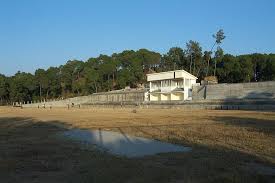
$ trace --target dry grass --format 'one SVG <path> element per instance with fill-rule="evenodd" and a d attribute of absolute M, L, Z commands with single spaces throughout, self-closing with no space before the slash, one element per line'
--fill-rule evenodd
<path fill-rule="evenodd" d="M 163 109 L 136 109 L 135 113 L 130 109 L 32 109 L 0 108 L 0 128 L 1 156 L 0 171 L 5 172 L 5 176 L 0 174 L 3 180 L 14 180 L 19 178 L 20 182 L 34 182 L 38 180 L 42 182 L 120 182 L 179 182 L 183 180 L 187 182 L 270 182 L 274 181 L 274 175 L 267 175 L 270 168 L 275 168 L 275 112 L 239 111 L 218 111 Z M 89 152 L 80 149 L 74 144 L 53 139 L 51 135 L 65 128 L 102 129 L 116 131 L 192 146 L 192 153 L 173 153 L 135 159 L 120 158 L 98 152 Z M 16 179 L 11 179 L 10 174 Z M 267 171 L 256 171 L 259 169 Z M 253 164 L 253 168 L 249 167 Z"/>

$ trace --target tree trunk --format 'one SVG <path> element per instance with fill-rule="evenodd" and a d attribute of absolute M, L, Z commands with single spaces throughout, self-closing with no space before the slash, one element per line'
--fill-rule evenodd
<path fill-rule="evenodd" d="M 97 86 L 95 82 L 94 85 L 96 90 L 96 94 L 98 91 Z"/>
<path fill-rule="evenodd" d="M 78 88 L 77 90 L 78 96 L 80 96 L 80 92 Z"/>
<path fill-rule="evenodd" d="M 42 90 L 41 83 L 39 84 L 40 90 L 40 103 L 42 100 Z"/>
<path fill-rule="evenodd" d="M 200 70 L 199 68 L 196 75 L 197 78 L 199 76 Z"/>
<path fill-rule="evenodd" d="M 195 59 L 193 62 L 193 73 L 195 73 Z"/>
<path fill-rule="evenodd" d="M 112 78 L 113 76 L 112 81 L 113 79 L 112 84 L 112 89 L 114 89 L 115 81 L 114 76 L 115 78 L 115 73 L 113 71 Z"/>
<path fill-rule="evenodd" d="M 209 68 L 210 56 L 207 60 L 207 69 L 206 76 L 208 76 Z"/>
<path fill-rule="evenodd" d="M 216 58 L 215 60 L 215 65 L 214 72 L 214 76 L 216 76 Z"/>
<path fill-rule="evenodd" d="M 208 60 L 207 73 L 206 77 L 207 75 L 208 77 L 209 69 L 209 64 L 212 53 L 214 46 L 215 48 L 216 43 L 217 42 L 215 42 L 212 47 L 210 53 Z"/>
<path fill-rule="evenodd" d="M 109 92 L 111 88 L 110 85 L 110 76 L 111 75 L 107 74 L 108 78 L 108 90 Z"/>
<path fill-rule="evenodd" d="M 189 72 L 191 73 L 192 69 L 192 53 L 190 56 L 190 68 Z"/>
<path fill-rule="evenodd" d="M 46 101 L 47 101 L 49 93 L 49 89 L 47 89 L 46 97 Z"/>

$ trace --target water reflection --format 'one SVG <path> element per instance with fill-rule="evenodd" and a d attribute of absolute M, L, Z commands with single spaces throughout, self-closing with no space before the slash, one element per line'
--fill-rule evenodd
<path fill-rule="evenodd" d="M 90 131 L 86 130 L 73 129 L 63 132 L 64 136 L 73 140 L 83 143 L 88 144 L 95 145 L 106 150 L 111 153 L 116 155 L 120 155 L 130 157 L 136 157 L 148 155 L 152 155 L 160 153 L 175 152 L 184 152 L 192 150 L 190 147 L 186 147 L 163 142 L 155 140 L 139 137 L 132 136 L 125 134 L 120 128 L 120 133 L 116 132 L 97 130 Z"/>

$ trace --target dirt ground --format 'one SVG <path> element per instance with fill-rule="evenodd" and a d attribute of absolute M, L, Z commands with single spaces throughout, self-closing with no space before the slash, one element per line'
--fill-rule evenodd
<path fill-rule="evenodd" d="M 93 182 L 182 182 L 186 183 L 209 182 L 253 182 L 275 182 L 275 112 L 251 111 L 186 110 L 180 109 L 71 109 L 26 109 L 1 107 L 0 114 L 0 182 Z M 192 147 L 192 152 L 184 153 L 169 153 L 139 158 L 133 158 L 119 157 L 95 150 L 85 150 L 78 145 L 67 140 L 57 139 L 54 134 L 71 128 L 109 130 L 151 138 Z"/>

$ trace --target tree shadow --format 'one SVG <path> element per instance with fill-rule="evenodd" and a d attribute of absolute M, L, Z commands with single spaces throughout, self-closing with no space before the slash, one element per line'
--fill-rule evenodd
<path fill-rule="evenodd" d="M 250 128 L 256 130 L 256 131 L 265 133 L 271 135 L 275 136 L 275 124 L 274 119 L 266 120 L 268 119 L 261 119 L 245 117 L 226 116 L 220 116 L 222 117 L 217 117 L 213 118 L 213 120 L 218 122 L 219 123 L 223 123 L 227 125 L 232 125 L 242 127 Z"/>
<path fill-rule="evenodd" d="M 177 143 L 178 144 L 184 144 L 188 146 L 192 147 L 192 153 L 186 153 L 184 157 L 180 155 L 175 153 L 171 153 L 165 154 L 165 158 L 163 160 L 163 164 L 169 166 L 182 167 L 182 174 L 186 177 L 196 175 L 198 179 L 195 181 L 202 182 L 269 182 L 273 182 L 275 179 L 275 165 L 274 161 L 270 161 L 264 158 L 259 157 L 245 152 L 224 146 L 218 145 L 205 145 L 201 143 L 197 143 L 191 142 L 175 133 L 166 129 L 165 125 L 156 125 L 148 127 L 158 130 L 161 137 L 155 134 L 151 134 L 146 130 L 144 130 L 144 126 L 134 128 L 138 133 L 142 133 L 147 136 L 159 140 Z M 188 127 L 188 125 L 176 125 L 176 128 L 184 127 Z M 208 177 L 205 181 L 200 180 L 201 177 Z M 211 179 L 207 176 L 212 175 Z M 186 181 L 190 181 L 187 177 Z"/>
<path fill-rule="evenodd" d="M 273 99 L 275 98 L 275 94 L 268 92 L 258 92 L 252 91 L 254 92 L 250 92 L 243 98 L 248 99 Z"/>
<path fill-rule="evenodd" d="M 275 111 L 275 95 L 271 92 L 253 92 L 255 91 L 247 93 L 245 96 L 241 96 L 235 95 L 237 96 L 231 95 L 233 96 L 228 96 L 224 99 L 220 101 L 222 101 L 220 106 L 215 109 L 230 110 L 245 110 L 264 111 Z"/>

